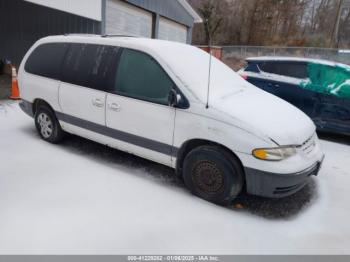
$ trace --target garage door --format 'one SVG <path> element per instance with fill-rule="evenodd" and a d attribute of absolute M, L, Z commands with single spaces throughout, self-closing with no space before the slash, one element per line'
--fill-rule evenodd
<path fill-rule="evenodd" d="M 165 40 L 175 41 L 179 42 L 186 43 L 187 37 L 187 27 L 185 26 L 165 18 L 161 17 L 160 19 L 159 30 L 159 38 Z"/>
<path fill-rule="evenodd" d="M 112 34 L 131 35 L 138 36 L 147 37 L 151 38 L 152 34 L 152 15 L 151 13 L 141 9 L 128 4 L 119 0 L 108 0 L 106 7 L 106 34 Z"/>

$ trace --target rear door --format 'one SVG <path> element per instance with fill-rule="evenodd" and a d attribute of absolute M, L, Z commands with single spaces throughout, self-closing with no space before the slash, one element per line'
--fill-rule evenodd
<path fill-rule="evenodd" d="M 318 94 L 318 100 L 316 106 L 316 122 L 318 126 L 326 130 L 344 133 L 350 133 L 350 83 L 343 71 L 343 69 L 331 66 L 323 65 L 313 64 L 310 79 L 311 79 L 309 88 L 314 89 Z"/>
<path fill-rule="evenodd" d="M 325 130 L 333 131 L 343 133 L 350 133 L 350 99 L 347 99 L 330 94 L 319 93 L 319 99 L 316 104 L 315 121 L 317 126 Z"/>
<path fill-rule="evenodd" d="M 100 127 L 105 126 L 105 113 L 106 91 L 113 80 L 111 76 L 111 70 L 116 63 L 116 56 L 119 48 L 97 45 L 87 44 L 71 43 L 62 67 L 62 81 L 59 90 L 59 101 L 62 112 L 58 117 L 67 124 L 63 124 L 67 130 L 77 134 L 87 130 L 91 131 L 98 132 Z M 90 132 L 84 132 L 84 136 L 94 139 L 98 136 Z"/>
<path fill-rule="evenodd" d="M 307 79 L 307 62 L 285 61 L 270 61 L 259 64 L 260 69 L 267 74 L 267 91 L 274 94 L 302 110 L 305 113 L 311 117 L 313 117 L 315 112 L 315 104 L 317 97 L 316 93 L 302 88 L 301 83 Z"/>
<path fill-rule="evenodd" d="M 129 49 L 123 49 L 117 71 L 117 74 L 114 86 L 114 90 L 107 95 L 106 122 L 108 128 L 112 130 L 111 135 L 114 139 L 114 146 L 123 150 L 167 165 L 171 165 L 171 157 L 173 153 L 173 137 L 175 114 L 175 108 L 168 105 L 168 98 L 170 90 L 174 88 L 174 84 L 170 78 L 158 63 L 153 58 L 146 54 L 141 52 Z"/>
<path fill-rule="evenodd" d="M 350 96 L 348 96 L 343 98 L 343 107 L 346 113 L 346 117 L 345 115 L 343 123 L 344 129 L 344 133 L 350 134 Z M 348 94 L 350 94 L 350 82 L 349 80 L 349 84 L 346 86 Z"/>

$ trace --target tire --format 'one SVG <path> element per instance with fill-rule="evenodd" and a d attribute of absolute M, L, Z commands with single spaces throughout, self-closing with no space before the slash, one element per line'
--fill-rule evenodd
<path fill-rule="evenodd" d="M 197 148 L 196 148 L 189 152 L 184 161 L 183 168 L 183 176 L 185 184 L 193 194 L 208 201 L 216 204 L 225 205 L 229 203 L 241 192 L 243 185 L 243 171 L 239 162 L 230 154 L 223 149 L 217 146 L 202 146 Z"/>
<path fill-rule="evenodd" d="M 34 118 L 35 122 L 36 130 L 37 128 L 38 133 L 42 139 L 50 143 L 56 144 L 60 142 L 63 138 L 64 136 L 64 132 L 61 127 L 54 113 L 49 107 L 44 105 L 40 105 L 36 111 Z"/>

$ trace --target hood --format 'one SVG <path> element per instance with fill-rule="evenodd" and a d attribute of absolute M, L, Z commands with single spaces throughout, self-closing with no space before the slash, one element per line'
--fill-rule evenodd
<path fill-rule="evenodd" d="M 315 126 L 310 118 L 297 108 L 281 99 L 253 86 L 246 86 L 248 87 L 225 96 L 212 102 L 212 107 L 217 110 L 227 115 L 232 118 L 234 124 L 244 123 L 246 129 L 248 127 L 254 129 L 246 131 L 254 131 L 257 133 L 261 133 L 280 145 L 300 145 L 313 135 L 315 131 Z"/>
<path fill-rule="evenodd" d="M 187 90 L 186 94 L 191 94 L 192 100 L 203 104 L 203 109 L 207 99 L 208 91 L 209 69 L 210 64 L 210 79 L 209 108 L 215 111 L 219 111 L 218 117 L 224 114 L 226 119 L 232 120 L 232 124 L 260 136 L 268 137 L 280 145 L 303 144 L 315 131 L 315 127 L 312 121 L 301 111 L 295 107 L 277 97 L 270 94 L 250 84 L 226 65 L 214 57 L 210 58 L 209 54 L 193 46 L 165 41 L 159 41 L 155 42 L 148 42 L 159 57 L 182 83 Z"/>

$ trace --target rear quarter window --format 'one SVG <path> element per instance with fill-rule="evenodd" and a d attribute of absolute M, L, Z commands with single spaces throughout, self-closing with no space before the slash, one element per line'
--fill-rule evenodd
<path fill-rule="evenodd" d="M 248 65 L 246 66 L 244 71 L 248 72 L 252 72 L 259 73 L 260 71 L 256 63 L 248 62 Z"/>
<path fill-rule="evenodd" d="M 38 46 L 30 55 L 26 62 L 25 67 L 25 71 L 29 73 L 41 76 L 58 80 L 60 79 L 60 73 L 61 67 L 68 45 L 65 43 L 49 43 L 47 44 L 43 44 Z"/>

